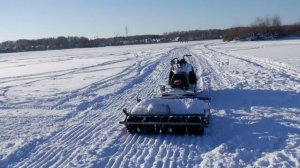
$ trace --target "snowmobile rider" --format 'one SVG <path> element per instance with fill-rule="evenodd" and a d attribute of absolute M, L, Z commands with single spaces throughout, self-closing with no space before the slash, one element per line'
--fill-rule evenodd
<path fill-rule="evenodd" d="M 180 65 L 182 66 L 182 65 L 187 63 L 185 59 L 183 57 L 179 62 Z"/>
<path fill-rule="evenodd" d="M 182 88 L 183 90 L 183 87 L 184 89 L 183 84 L 181 80 L 175 80 L 173 84 L 174 87 L 178 88 Z"/>

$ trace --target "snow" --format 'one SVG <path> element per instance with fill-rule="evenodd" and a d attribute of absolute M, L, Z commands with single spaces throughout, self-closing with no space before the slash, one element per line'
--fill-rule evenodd
<path fill-rule="evenodd" d="M 204 114 L 205 110 L 209 109 L 208 108 L 208 102 L 201 100 L 190 98 L 180 99 L 176 99 L 156 98 L 151 98 L 153 99 L 149 99 L 143 100 L 136 105 L 133 109 L 131 113 L 134 114 L 169 114 L 167 115 L 176 114 Z"/>
<path fill-rule="evenodd" d="M 271 61 L 271 63 L 277 62 L 276 63 L 277 65 L 290 68 L 288 65 L 291 66 L 299 71 L 300 71 L 300 55 L 299 57 L 300 49 L 300 40 L 284 40 L 280 41 L 264 41 L 252 42 L 254 41 L 246 42 L 241 42 L 237 43 L 235 42 L 229 43 L 225 43 L 214 48 L 220 49 L 225 52 L 227 52 L 232 53 L 230 54 L 236 53 L 240 55 L 253 57 L 258 58 L 267 62 Z"/>
<path fill-rule="evenodd" d="M 254 42 L 223 42 L 218 40 L 187 43 L 176 43 L 95 48 L 0 54 L 0 167 L 300 167 L 300 75 L 299 50 L 300 40 L 289 40 Z M 147 135 L 130 135 L 118 122 L 124 119 L 123 108 L 130 110 L 135 106 L 137 96 L 143 100 L 159 96 L 160 92 L 159 86 L 167 83 L 170 66 L 170 59 L 185 54 L 192 54 L 191 61 L 199 78 L 197 86 L 210 94 L 212 98 L 211 111 L 212 115 L 209 127 L 205 129 L 205 136 Z"/>

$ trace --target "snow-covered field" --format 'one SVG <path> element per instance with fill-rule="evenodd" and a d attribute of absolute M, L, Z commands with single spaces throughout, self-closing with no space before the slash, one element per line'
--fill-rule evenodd
<path fill-rule="evenodd" d="M 300 167 L 300 40 L 291 40 L 256 42 L 234 42 L 226 43 L 217 40 L 202 42 L 128 46 L 17 53 L 0 55 L 0 167 L 158 167 Z M 198 86 L 210 92 L 212 99 L 212 120 L 204 136 L 148 135 L 129 135 L 122 126 L 117 123 L 123 119 L 122 108 L 132 109 L 136 101 L 137 94 L 142 99 L 160 95 L 158 86 L 167 83 L 170 57 L 189 53 L 195 56 L 192 59 L 199 78 Z"/>

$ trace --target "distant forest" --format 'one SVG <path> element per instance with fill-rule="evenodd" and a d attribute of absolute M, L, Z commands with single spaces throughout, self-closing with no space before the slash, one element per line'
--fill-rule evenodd
<path fill-rule="evenodd" d="M 300 36 L 300 23 L 289 25 L 281 25 L 281 20 L 277 15 L 272 18 L 267 17 L 265 18 L 257 18 L 250 26 L 246 27 L 238 27 L 227 29 L 194 30 L 190 31 L 180 31 L 168 33 L 164 33 L 163 35 L 141 35 L 121 37 L 89 39 L 85 37 L 66 37 L 62 36 L 55 38 L 47 38 L 32 40 L 22 39 L 15 41 L 7 41 L 0 43 L 0 53 L 20 52 L 27 51 L 33 51 L 50 50 L 59 49 L 82 48 L 96 47 L 115 46 L 123 45 L 142 44 L 162 43 L 171 42 L 182 42 L 206 40 L 217 39 L 223 39 L 224 41 L 241 40 L 239 41 L 260 40 L 264 40 L 280 38 L 286 36 L 293 35 Z"/>
<path fill-rule="evenodd" d="M 227 31 L 226 35 L 225 35 L 223 40 L 226 41 L 230 41 L 234 40 L 245 41 L 264 40 L 268 40 L 281 38 L 287 36 L 293 35 L 300 36 L 300 23 L 298 23 L 290 25 L 282 25 L 281 22 L 280 17 L 275 15 L 274 17 L 257 18 L 250 26 L 246 27 L 237 27 L 229 29 Z"/>
<path fill-rule="evenodd" d="M 221 39 L 225 35 L 227 30 L 220 30 L 215 29 L 211 30 L 204 30 L 182 31 L 167 33 L 162 34 L 164 35 L 140 35 L 123 37 L 103 38 L 89 39 L 85 37 L 65 37 L 61 36 L 56 38 L 47 38 L 32 40 L 22 39 L 15 41 L 7 41 L 0 43 L 0 53 L 31 51 L 49 50 L 58 49 L 83 48 L 95 47 L 114 46 L 124 45 L 141 44 L 164 43 L 178 41 L 183 42 L 201 40 L 217 39 Z"/>

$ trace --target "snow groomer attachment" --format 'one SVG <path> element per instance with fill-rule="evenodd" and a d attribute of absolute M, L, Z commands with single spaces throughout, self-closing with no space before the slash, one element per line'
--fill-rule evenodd
<path fill-rule="evenodd" d="M 210 114 L 210 110 L 209 106 L 210 102 L 210 98 L 201 97 L 181 96 L 164 96 L 166 97 L 155 98 L 139 101 L 135 107 L 133 108 L 131 112 L 128 112 L 127 109 L 123 109 L 124 114 L 126 115 L 125 120 L 120 122 L 120 124 L 124 124 L 128 132 L 132 134 L 189 134 L 200 135 L 204 134 L 204 128 L 208 127 Z"/>

